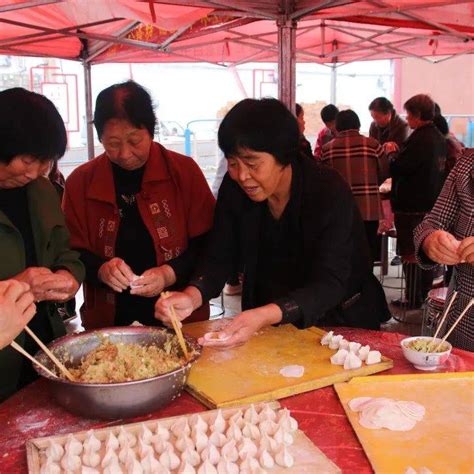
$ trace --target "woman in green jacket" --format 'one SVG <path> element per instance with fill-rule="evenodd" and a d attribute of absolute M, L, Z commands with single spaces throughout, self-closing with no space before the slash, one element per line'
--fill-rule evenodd
<path fill-rule="evenodd" d="M 70 300 L 76 293 L 84 277 L 84 269 L 77 252 L 69 249 L 69 238 L 57 193 L 52 185 L 43 175 L 50 165 L 65 153 L 67 137 L 63 121 L 53 104 L 44 96 L 19 88 L 0 91 L 0 280 L 13 279 L 28 284 L 36 302 L 36 314 L 28 325 L 46 344 L 66 333 L 62 320 L 56 310 L 56 304 Z M 4 399 L 35 378 L 35 373 L 30 363 L 7 346 L 0 353 L 0 400 Z M 29 352 L 34 354 L 38 349 L 34 341 L 23 332 L 15 340 Z"/>

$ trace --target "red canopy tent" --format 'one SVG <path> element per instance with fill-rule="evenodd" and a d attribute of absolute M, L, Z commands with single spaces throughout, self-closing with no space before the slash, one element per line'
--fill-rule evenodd
<path fill-rule="evenodd" d="M 85 68 L 86 90 L 90 91 L 90 66 L 97 63 L 112 62 L 188 62 L 205 61 L 226 67 L 247 62 L 279 62 L 279 96 L 290 108 L 294 103 L 295 62 L 344 63 L 361 60 L 395 58 L 413 56 L 435 62 L 474 52 L 474 2 L 459 0 L 378 0 L 359 1 L 337 0 L 162 0 L 0 0 L 0 54 L 13 55 L 47 56 L 82 61 Z M 90 94 L 87 98 L 88 115 L 93 113 Z"/>

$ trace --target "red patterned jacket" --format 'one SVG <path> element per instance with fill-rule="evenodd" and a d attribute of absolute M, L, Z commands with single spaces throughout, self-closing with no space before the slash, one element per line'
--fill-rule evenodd
<path fill-rule="evenodd" d="M 193 159 L 168 150 L 156 142 L 151 144 L 150 155 L 145 167 L 141 191 L 136 196 L 138 209 L 146 227 L 153 239 L 156 255 L 156 267 L 177 257 L 186 250 L 189 239 L 199 236 L 209 231 L 212 225 L 215 200 L 201 171 Z M 66 220 L 71 236 L 71 248 L 87 250 L 105 260 L 114 257 L 116 239 L 119 226 L 119 212 L 116 201 L 111 163 L 106 154 L 102 155 L 78 167 L 67 179 L 63 203 Z M 103 285 L 92 284 L 86 280 L 84 286 L 85 304 L 81 310 L 83 326 L 87 329 L 114 325 L 115 311 L 115 294 L 112 289 Z M 209 307 L 205 305 L 196 311 L 191 317 L 193 321 L 207 319 L 209 315 Z"/>

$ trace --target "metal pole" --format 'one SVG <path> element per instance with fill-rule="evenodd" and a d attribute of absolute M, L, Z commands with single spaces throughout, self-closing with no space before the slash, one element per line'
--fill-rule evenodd
<path fill-rule="evenodd" d="M 94 143 L 93 122 L 92 99 L 91 72 L 91 65 L 87 61 L 83 60 L 85 90 L 86 121 L 86 132 L 87 140 L 88 160 L 92 160 L 95 156 Z"/>
<path fill-rule="evenodd" d="M 296 82 L 295 78 L 296 72 L 295 44 L 296 40 L 296 21 L 288 20 L 285 18 L 277 21 L 278 33 L 278 90 L 279 98 L 291 111 L 295 111 L 295 96 Z"/>
<path fill-rule="evenodd" d="M 330 98 L 330 103 L 336 105 L 337 93 L 336 94 L 337 88 L 337 69 L 335 64 L 331 64 L 331 69 Z"/>

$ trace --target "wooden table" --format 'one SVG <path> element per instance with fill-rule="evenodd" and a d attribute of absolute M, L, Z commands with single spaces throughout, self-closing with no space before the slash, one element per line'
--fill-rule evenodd
<path fill-rule="evenodd" d="M 25 388 L 0 405 L 0 444 L 3 448 L 0 457 L 0 473 L 27 473 L 25 443 L 28 439 L 122 423 L 192 413 L 202 411 L 206 408 L 186 393 L 166 408 L 144 417 L 127 420 L 117 420 L 112 422 L 80 418 L 66 412 L 51 399 L 44 381 L 40 380 Z M 347 419 L 333 387 L 328 387 L 281 400 L 282 405 L 290 409 L 294 417 L 298 420 L 300 427 L 319 448 L 345 472 L 367 473 L 372 472 L 370 465 Z M 398 334 L 354 329 L 338 328 L 337 332 L 344 335 L 346 339 L 368 344 L 388 357 L 394 360 L 394 368 L 381 374 L 420 373 L 403 358 L 399 343 L 404 336 Z M 474 370 L 474 353 L 455 349 L 443 371 L 456 372 Z"/>

